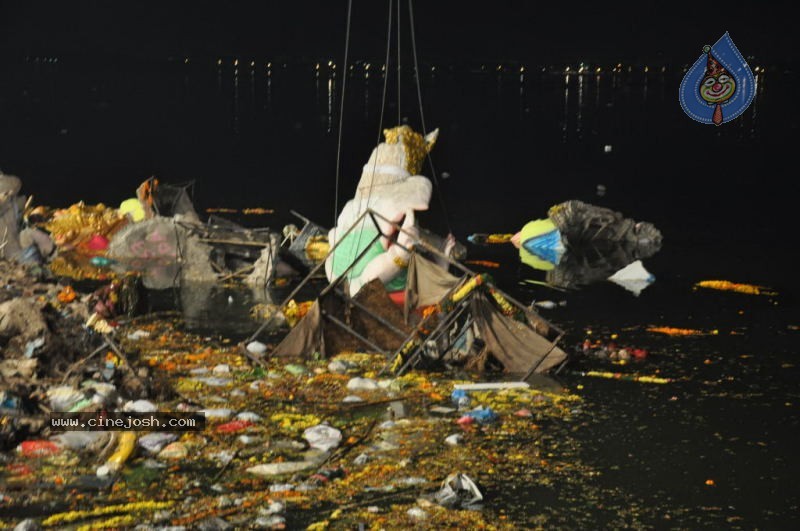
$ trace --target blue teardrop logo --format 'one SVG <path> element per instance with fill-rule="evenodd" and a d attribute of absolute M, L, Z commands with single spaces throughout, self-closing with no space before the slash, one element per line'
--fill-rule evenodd
<path fill-rule="evenodd" d="M 679 87 L 679 100 L 682 108 L 689 117 L 701 123 L 720 125 L 736 118 L 748 108 L 755 95 L 755 81 L 752 71 L 727 32 L 713 45 L 704 47 L 702 54 L 686 73 Z"/>

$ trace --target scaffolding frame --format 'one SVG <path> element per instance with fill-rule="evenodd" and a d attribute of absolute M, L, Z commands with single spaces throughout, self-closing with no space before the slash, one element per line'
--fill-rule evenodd
<path fill-rule="evenodd" d="M 411 238 L 412 243 L 409 248 L 394 240 L 393 245 L 397 245 L 407 252 L 414 253 L 421 249 L 458 270 L 461 274 L 457 283 L 447 291 L 442 300 L 448 299 L 467 282 L 479 275 L 415 234 L 370 208 L 360 215 L 347 231 L 343 233 L 329 250 L 326 258 L 316 265 L 309 273 L 285 298 L 279 306 L 281 310 L 315 277 L 343 241 L 358 227 L 370 220 L 377 233 L 348 265 L 346 269 L 316 295 L 319 300 L 331 293 L 343 300 L 346 308 L 356 307 L 380 323 L 402 340 L 401 346 L 392 352 L 386 351 L 345 322 L 321 308 L 320 313 L 324 320 L 343 330 L 372 349 L 387 358 L 387 362 L 381 371 L 381 375 L 391 372 L 398 376 L 413 368 L 420 362 L 426 343 L 431 341 L 438 342 L 469 308 L 472 294 L 465 297 L 446 312 L 434 313 L 425 316 L 415 325 L 410 333 L 404 332 L 349 295 L 347 288 L 342 286 L 349 274 L 363 258 L 375 242 L 382 238 L 390 238 L 396 234 L 403 233 Z M 563 336 L 564 331 L 500 289 L 490 280 L 486 285 L 501 295 L 517 310 L 525 315 L 524 325 L 540 335 L 529 318 L 531 314 L 548 328 L 548 337 L 543 336 L 549 343 L 549 347 L 539 360 L 531 366 L 522 379 L 527 380 L 555 348 Z M 247 343 L 257 340 L 263 331 L 275 322 L 277 312 L 266 321 L 247 339 Z M 460 334 L 439 354 L 442 359 L 452 350 Z M 384 233 L 378 220 L 382 220 L 397 231 L 391 234 Z M 424 332 L 435 316 L 440 319 L 435 328 L 429 333 Z M 248 351 L 247 356 L 260 364 L 264 364 L 263 359 L 253 356 Z M 475 320 L 470 316 L 461 329 L 465 330 Z M 401 356 L 405 356 L 400 366 L 391 370 Z M 554 372 L 559 372 L 566 363 L 566 359 Z M 310 222 L 307 218 L 297 215 L 305 221 Z"/>

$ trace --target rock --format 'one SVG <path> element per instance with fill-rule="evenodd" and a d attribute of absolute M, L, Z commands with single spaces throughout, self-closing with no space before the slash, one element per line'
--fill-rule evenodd
<path fill-rule="evenodd" d="M 359 455 L 353 460 L 353 464 L 360 466 L 364 465 L 365 464 L 369 461 L 369 455 L 365 453 L 363 453 Z"/>
<path fill-rule="evenodd" d="M 240 413 L 236 415 L 236 419 L 246 421 L 253 422 L 257 422 L 261 420 L 261 416 L 253 412 L 245 411 Z"/>

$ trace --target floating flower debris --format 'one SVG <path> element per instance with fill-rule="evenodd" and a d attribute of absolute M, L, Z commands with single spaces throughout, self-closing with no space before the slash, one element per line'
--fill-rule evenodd
<path fill-rule="evenodd" d="M 467 264 L 474 265 L 482 267 L 491 268 L 500 268 L 500 263 L 492 261 L 486 260 L 467 260 L 463 263 Z"/>
<path fill-rule="evenodd" d="M 652 327 L 652 326 L 645 329 L 649 332 L 662 334 L 672 336 L 696 336 L 719 335 L 719 331 L 715 329 L 710 331 L 705 331 L 694 329 L 682 328 L 668 327 L 664 326 L 660 327 Z"/>
<path fill-rule="evenodd" d="M 269 209 L 257 207 L 253 208 L 236 209 L 230 208 L 218 207 L 220 208 L 209 208 L 205 209 L 205 212 L 211 214 L 213 213 L 238 214 L 240 213 L 244 215 L 263 215 L 274 214 L 274 209 Z"/>
<path fill-rule="evenodd" d="M 599 371 L 588 371 L 579 373 L 583 376 L 617 380 L 632 381 L 641 383 L 664 384 L 670 383 L 674 381 L 672 379 L 654 376 L 629 374 L 615 372 Z"/>
<path fill-rule="evenodd" d="M 731 291 L 744 294 L 774 296 L 778 295 L 778 293 L 770 288 L 762 286 L 741 283 L 737 283 L 725 280 L 705 280 L 696 283 L 695 287 L 725 291 Z"/>

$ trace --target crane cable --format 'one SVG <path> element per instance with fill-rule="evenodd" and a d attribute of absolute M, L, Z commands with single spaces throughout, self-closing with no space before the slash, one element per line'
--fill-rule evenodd
<path fill-rule="evenodd" d="M 409 20 L 415 76 L 421 124 L 423 132 L 423 136 L 427 136 L 427 129 L 424 116 L 421 83 L 420 79 L 421 75 L 418 67 L 417 48 L 415 34 L 413 4 L 413 0 L 408 0 L 409 10 Z M 438 180 L 433 161 L 429 151 L 428 150 L 427 156 L 432 176 L 438 192 L 439 201 L 441 206 L 447 228 L 449 234 L 452 234 L 452 229 L 446 207 L 442 187 Z M 398 95 L 398 108 L 399 106 L 399 93 Z"/>
<path fill-rule="evenodd" d="M 339 187 L 341 170 L 341 153 L 343 130 L 344 105 L 348 65 L 349 46 L 352 9 L 352 0 L 348 0 L 346 31 L 344 57 L 344 65 L 342 81 L 342 88 L 340 100 L 340 106 L 337 151 L 336 161 L 335 180 L 334 222 L 333 226 L 337 225 L 338 213 Z"/>

